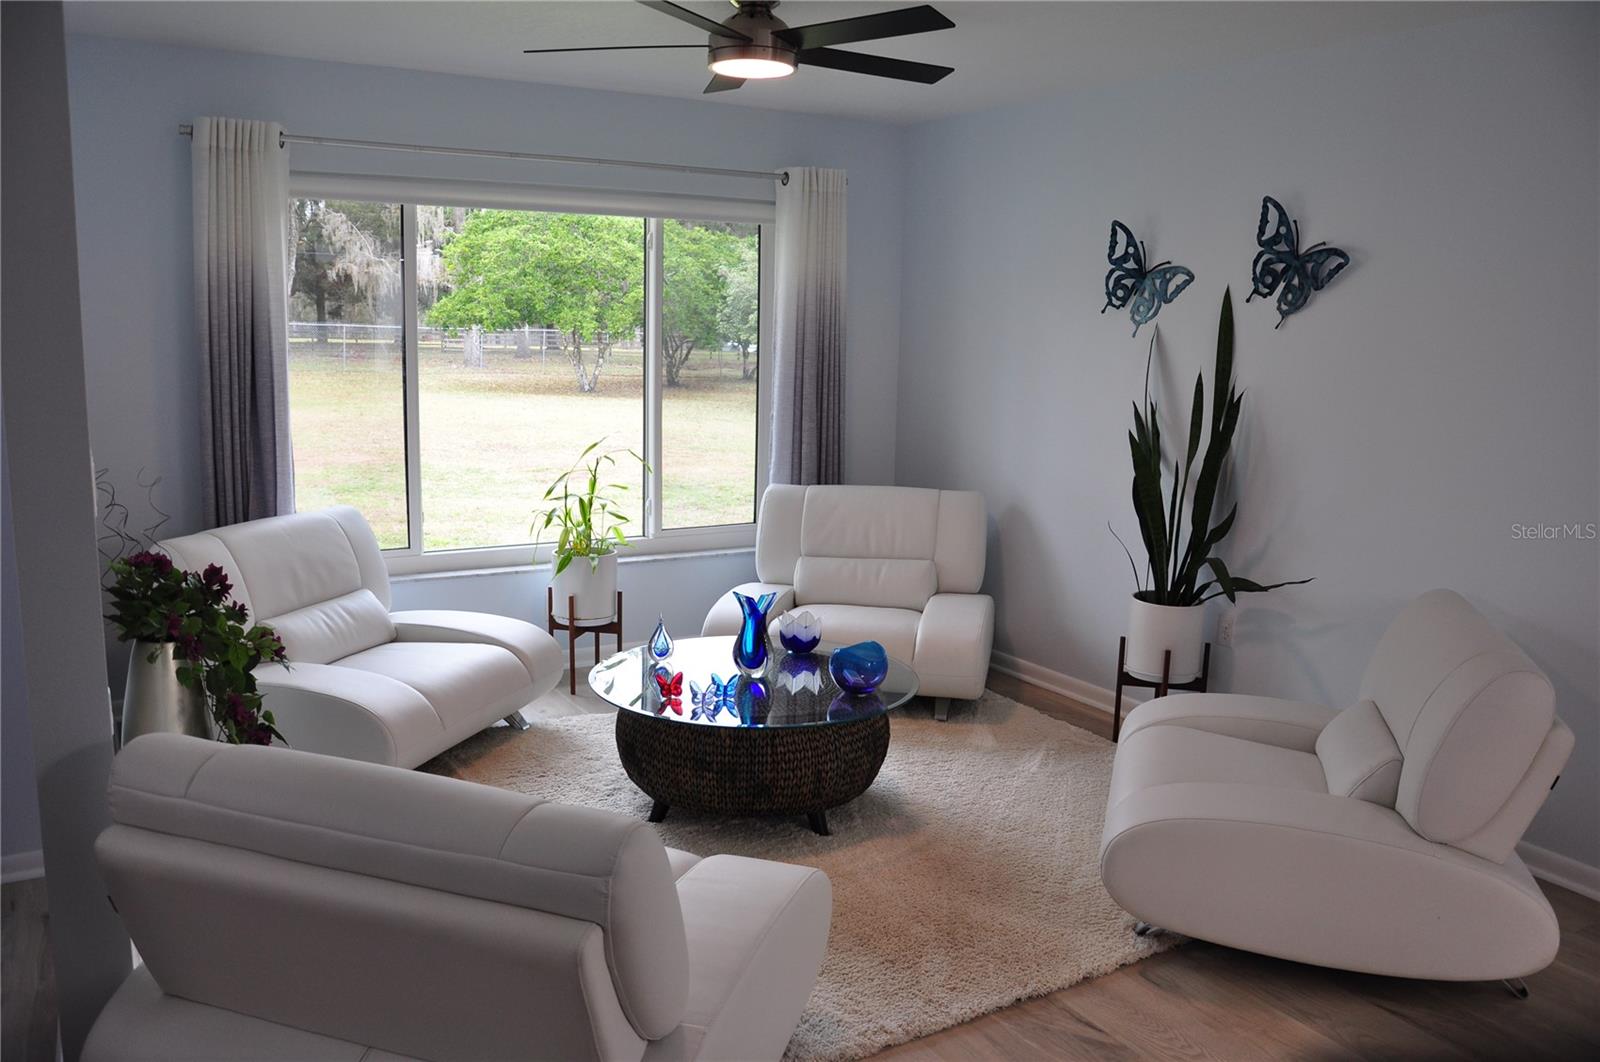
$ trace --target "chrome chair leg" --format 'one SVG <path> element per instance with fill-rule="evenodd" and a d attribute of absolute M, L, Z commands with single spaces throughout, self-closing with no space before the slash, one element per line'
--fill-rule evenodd
<path fill-rule="evenodd" d="M 1530 992 L 1524 981 L 1520 978 L 1508 978 L 1502 980 L 1502 984 L 1511 995 L 1518 999 L 1524 1000 L 1529 998 Z"/>
<path fill-rule="evenodd" d="M 515 730 L 522 731 L 528 730 L 532 725 L 519 711 L 504 717 L 504 721 Z"/>
<path fill-rule="evenodd" d="M 1165 931 L 1160 927 L 1144 921 L 1138 921 L 1135 926 L 1134 931 L 1135 935 L 1140 937 L 1155 936 L 1162 934 Z"/>

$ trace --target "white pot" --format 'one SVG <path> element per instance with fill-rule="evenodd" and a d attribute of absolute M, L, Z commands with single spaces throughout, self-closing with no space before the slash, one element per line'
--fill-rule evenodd
<path fill-rule="evenodd" d="M 601 556 L 596 566 L 591 566 L 590 557 L 575 557 L 564 571 L 552 578 L 554 617 L 563 622 L 576 622 L 581 624 L 602 623 L 615 618 L 617 585 L 617 555 L 613 552 Z M 568 617 L 569 597 L 575 599 L 573 609 L 576 617 Z"/>
<path fill-rule="evenodd" d="M 1125 668 L 1128 673 L 1149 681 L 1161 681 L 1165 652 L 1171 650 L 1171 659 L 1167 679 L 1169 683 L 1190 682 L 1201 674 L 1202 664 L 1204 605 L 1170 606 L 1150 603 L 1133 596 L 1130 601 Z"/>

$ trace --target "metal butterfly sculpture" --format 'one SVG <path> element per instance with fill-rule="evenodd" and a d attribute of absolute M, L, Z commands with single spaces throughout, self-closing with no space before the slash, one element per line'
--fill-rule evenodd
<path fill-rule="evenodd" d="M 1252 269 L 1253 291 L 1245 298 L 1248 303 L 1254 296 L 1268 297 L 1277 292 L 1276 304 L 1281 318 L 1275 328 L 1281 327 L 1285 319 L 1305 306 L 1313 292 L 1320 291 L 1351 263 L 1349 255 L 1341 249 L 1326 246 L 1324 241 L 1300 252 L 1298 222 L 1290 217 L 1280 203 L 1269 195 L 1263 199 L 1258 225 L 1257 242 L 1261 249 L 1255 257 Z"/>
<path fill-rule="evenodd" d="M 1118 220 L 1113 219 L 1107 257 L 1111 268 L 1105 276 L 1106 302 L 1101 311 L 1114 307 L 1120 309 L 1130 304 L 1130 319 L 1135 323 L 1134 336 L 1142 325 L 1155 318 L 1162 305 L 1172 302 L 1194 279 L 1193 271 L 1164 261 L 1153 266 L 1146 266 L 1146 249 L 1127 226 Z"/>
<path fill-rule="evenodd" d="M 737 675 L 731 676 L 725 681 L 713 673 L 709 686 L 704 689 L 691 679 L 690 684 L 692 705 L 691 720 L 705 719 L 714 720 L 721 711 L 726 710 L 732 714 L 736 712 Z"/>

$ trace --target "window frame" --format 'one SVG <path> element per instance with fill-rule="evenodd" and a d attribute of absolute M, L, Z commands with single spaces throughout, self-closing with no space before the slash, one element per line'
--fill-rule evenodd
<path fill-rule="evenodd" d="M 422 546 L 424 502 L 422 497 L 416 236 L 417 204 L 477 207 L 535 211 L 611 214 L 645 219 L 645 382 L 642 409 L 645 456 L 653 472 L 641 474 L 645 524 L 621 556 L 658 556 L 753 548 L 755 541 L 755 510 L 768 483 L 772 373 L 758 360 L 754 499 L 750 522 L 707 527 L 666 529 L 661 526 L 663 369 L 659 352 L 663 300 L 663 219 L 740 221 L 759 225 L 759 285 L 758 352 L 771 352 L 775 204 L 770 200 L 726 198 L 544 185 L 291 171 L 289 189 L 290 198 L 343 199 L 400 204 L 401 222 L 405 468 L 408 545 L 382 551 L 390 576 L 548 566 L 552 547 L 527 543 L 427 551 Z"/>

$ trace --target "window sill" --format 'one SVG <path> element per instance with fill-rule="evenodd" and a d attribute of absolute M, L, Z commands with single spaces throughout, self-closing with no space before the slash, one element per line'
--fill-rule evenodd
<path fill-rule="evenodd" d="M 548 576 L 551 566 L 548 547 L 541 547 L 534 559 L 532 547 L 522 546 L 412 554 L 384 555 L 391 581 L 417 581 L 426 579 L 501 574 L 522 571 L 535 571 Z M 733 529 L 727 534 L 695 536 L 693 542 L 667 537 L 642 541 L 618 554 L 618 565 L 626 565 L 752 553 L 754 546 L 754 527 Z"/>

